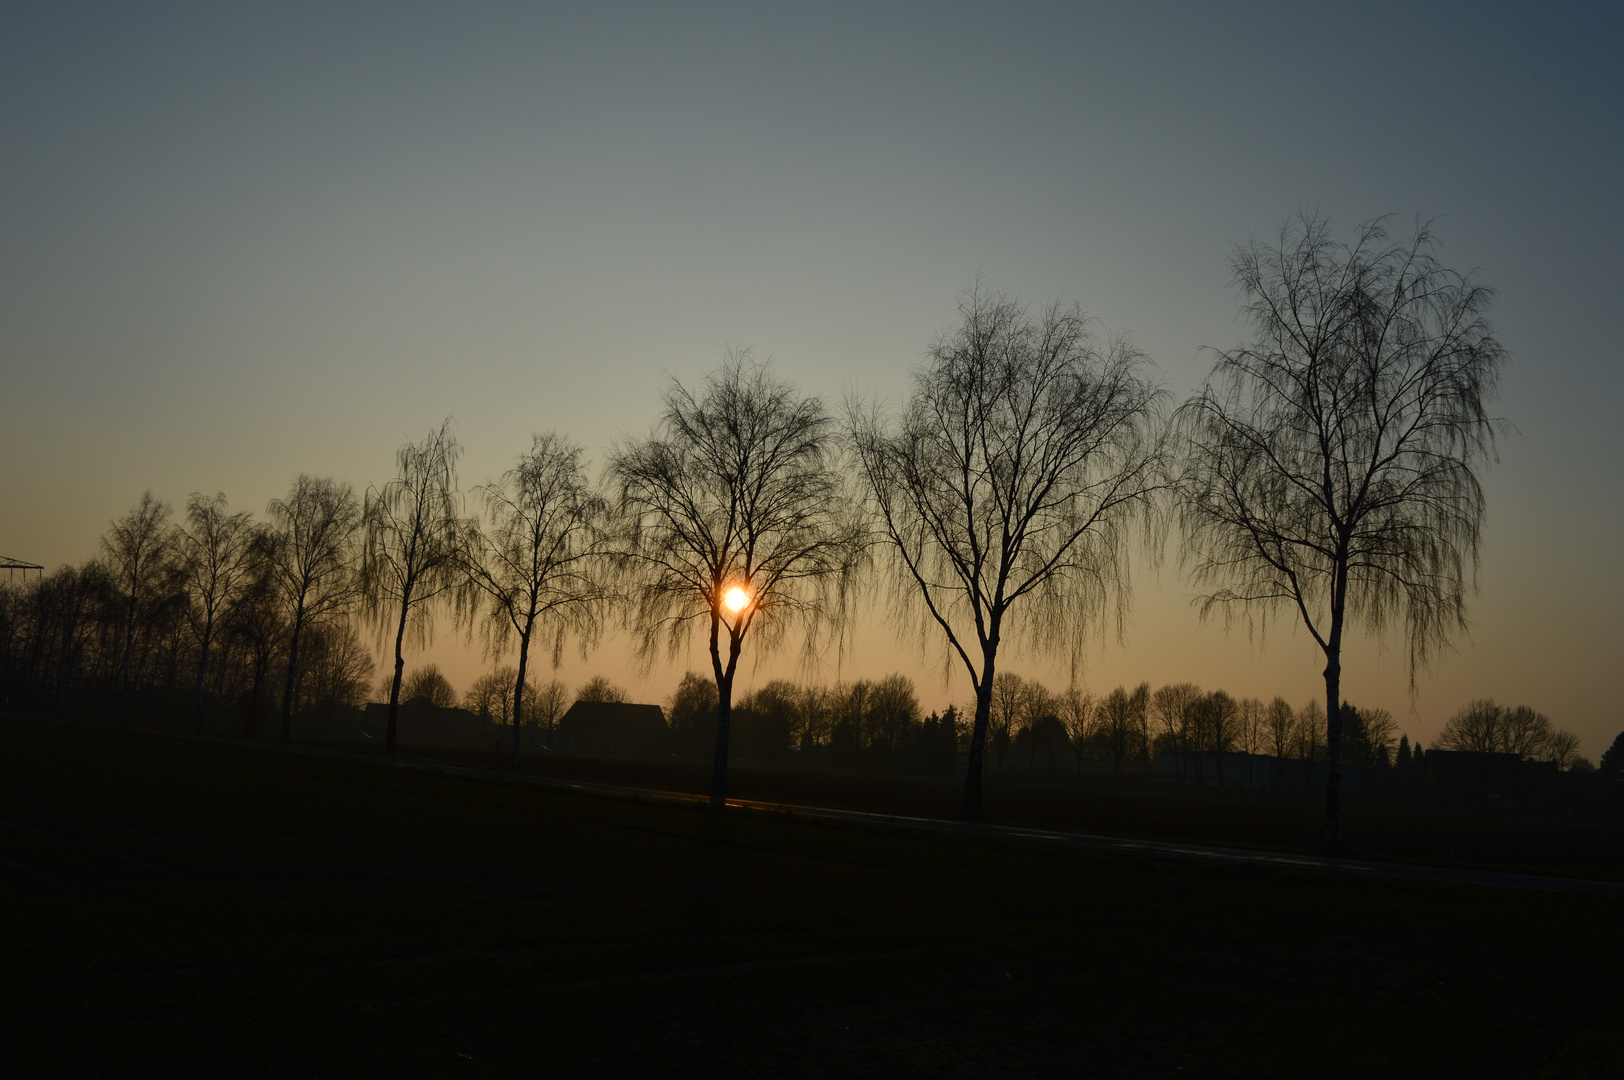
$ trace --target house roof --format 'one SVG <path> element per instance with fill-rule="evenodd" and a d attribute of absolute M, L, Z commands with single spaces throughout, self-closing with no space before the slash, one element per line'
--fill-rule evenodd
<path fill-rule="evenodd" d="M 663 711 L 659 705 L 612 702 L 598 702 L 576 701 L 564 715 L 563 720 L 575 723 L 585 722 L 612 723 L 656 723 L 663 726 L 665 722 Z"/>

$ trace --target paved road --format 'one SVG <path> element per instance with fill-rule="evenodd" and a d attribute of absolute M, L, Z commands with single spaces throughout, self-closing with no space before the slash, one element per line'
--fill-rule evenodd
<path fill-rule="evenodd" d="M 1617 882 L 1253 850 L 1220 846 L 1090 835 L 1064 831 L 897 815 L 729 798 L 728 807 L 887 829 L 958 836 L 970 839 L 1198 863 L 1241 865 L 1370 879 L 1398 879 L 1456 885 L 1548 891 L 1624 897 L 1624 882 Z M 707 801 L 705 795 L 582 781 L 545 778 L 467 767 L 316 749 L 216 740 L 234 745 L 448 775 L 530 784 L 549 788 L 658 801 L 695 803 Z"/>

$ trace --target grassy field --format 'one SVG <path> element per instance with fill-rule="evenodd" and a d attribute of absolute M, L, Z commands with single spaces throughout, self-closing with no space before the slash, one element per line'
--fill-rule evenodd
<path fill-rule="evenodd" d="M 7 1075 L 409 1076 L 660 1075 L 775 1076 L 1616 1076 L 1624 1053 L 1624 914 L 1615 899 L 1347 879 L 1070 854 L 551 791 L 88 727 L 0 722 L 1 1053 Z"/>
<path fill-rule="evenodd" d="M 1323 838 L 1323 797 L 1275 796 L 1158 782 L 1147 788 L 1136 778 L 1119 784 L 1109 775 L 1013 771 L 988 776 L 985 810 L 993 822 L 1096 834 L 1306 852 L 1319 851 Z M 1624 881 L 1624 814 L 1588 816 L 1476 810 L 1353 799 L 1346 803 L 1345 822 L 1350 854 L 1369 858 Z M 730 794 L 745 799 L 927 817 L 952 817 L 959 806 L 963 779 L 924 779 L 736 766 L 730 770 Z M 578 757 L 531 752 L 518 771 L 526 775 L 700 793 L 709 790 L 709 763 Z M 436 751 L 408 748 L 402 752 L 422 759 L 511 773 L 506 754 Z"/>

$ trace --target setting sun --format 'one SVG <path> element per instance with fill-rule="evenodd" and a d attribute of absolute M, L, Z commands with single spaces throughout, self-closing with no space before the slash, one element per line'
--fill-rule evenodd
<path fill-rule="evenodd" d="M 747 591 L 739 586 L 733 586 L 726 591 L 723 597 L 724 604 L 732 613 L 737 613 L 743 610 L 750 602 L 751 598 Z"/>

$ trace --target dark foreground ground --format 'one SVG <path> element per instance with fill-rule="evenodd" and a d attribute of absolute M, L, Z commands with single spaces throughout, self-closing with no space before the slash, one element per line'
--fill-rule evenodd
<path fill-rule="evenodd" d="M 1624 1056 L 1624 908 L 1616 898 L 1388 882 L 1093 856 L 557 792 L 72 725 L 0 722 L 0 1075 L 414 1076 L 655 1075 L 772 1076 L 1618 1076 Z"/>

